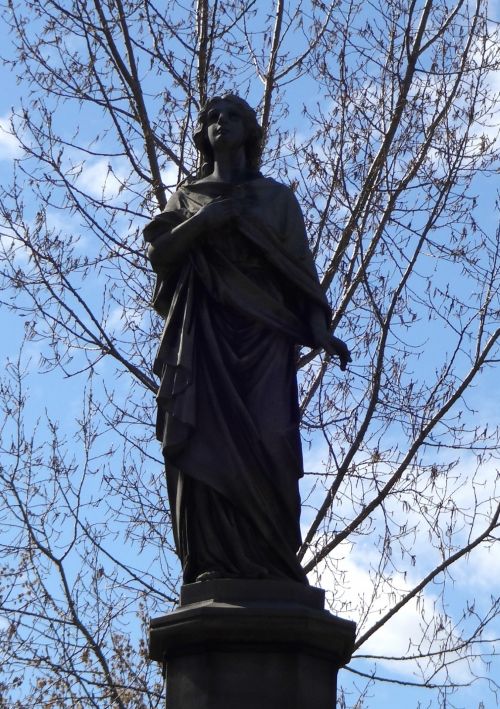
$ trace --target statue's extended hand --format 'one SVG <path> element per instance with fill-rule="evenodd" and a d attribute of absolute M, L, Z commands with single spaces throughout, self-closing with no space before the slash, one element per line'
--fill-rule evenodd
<path fill-rule="evenodd" d="M 350 352 L 346 344 L 341 340 L 333 335 L 331 335 L 329 340 L 325 347 L 325 351 L 332 356 L 337 356 L 340 360 L 340 369 L 345 372 L 348 362 L 349 364 L 352 360 Z"/>
<path fill-rule="evenodd" d="M 218 229 L 234 219 L 236 215 L 234 200 L 230 199 L 223 199 L 219 200 L 216 200 L 202 207 L 196 216 L 203 220 L 204 229 L 209 231 Z"/>

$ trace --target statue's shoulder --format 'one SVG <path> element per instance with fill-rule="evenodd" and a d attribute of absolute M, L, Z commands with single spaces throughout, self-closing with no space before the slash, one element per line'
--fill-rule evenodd
<path fill-rule="evenodd" d="M 281 198 L 283 200 L 289 200 L 296 201 L 295 193 L 291 186 L 278 181 L 272 177 L 266 176 L 262 176 L 256 180 L 262 190 L 267 192 L 277 198 Z"/>
<path fill-rule="evenodd" d="M 194 181 L 194 178 L 188 177 L 179 182 L 176 186 L 175 190 L 172 193 L 170 199 L 180 200 L 187 194 L 189 194 L 190 188 Z"/>
<path fill-rule="evenodd" d="M 195 181 L 193 178 L 186 178 L 179 183 L 169 197 L 164 211 L 171 211 L 188 209 L 193 198 L 192 186 Z"/>
<path fill-rule="evenodd" d="M 267 186 L 271 189 L 278 191 L 292 191 L 290 187 L 285 184 L 280 182 L 274 178 L 270 176 L 263 175 L 256 180 Z"/>

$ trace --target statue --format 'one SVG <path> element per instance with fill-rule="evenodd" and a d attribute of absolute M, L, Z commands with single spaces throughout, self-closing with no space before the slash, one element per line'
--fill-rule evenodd
<path fill-rule="evenodd" d="M 297 344 L 319 347 L 340 358 L 341 370 L 351 361 L 347 346 L 329 332 L 330 308 L 320 285 L 306 237 L 302 213 L 291 189 L 258 172 L 262 132 L 253 110 L 240 98 L 231 94 L 211 99 L 200 112 L 194 140 L 204 162 L 199 175 L 180 184 L 164 209 L 144 230 L 149 258 L 158 277 L 153 304 L 166 323 L 153 369 L 161 381 L 158 392 L 157 436 L 162 443 L 177 552 L 182 563 L 184 584 L 216 578 L 285 579 L 308 583 L 295 554 L 301 542 L 298 481 L 303 473 L 295 366 Z"/>

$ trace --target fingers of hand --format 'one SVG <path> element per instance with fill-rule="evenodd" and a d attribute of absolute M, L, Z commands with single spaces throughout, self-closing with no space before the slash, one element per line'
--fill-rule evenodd
<path fill-rule="evenodd" d="M 347 366 L 352 360 L 350 352 L 347 346 L 343 341 L 333 337 L 329 347 L 327 348 L 327 352 L 331 355 L 339 357 L 340 361 L 339 365 L 341 370 L 344 371 L 346 370 Z"/>
<path fill-rule="evenodd" d="M 207 222 L 207 226 L 212 227 L 220 226 L 231 219 L 233 215 L 233 208 L 232 201 L 228 199 L 216 201 L 204 206 L 201 211 L 203 212 Z"/>

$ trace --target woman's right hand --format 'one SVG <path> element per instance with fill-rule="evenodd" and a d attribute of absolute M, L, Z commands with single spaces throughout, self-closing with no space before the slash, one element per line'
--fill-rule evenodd
<path fill-rule="evenodd" d="M 201 219 L 203 226 L 203 231 L 209 231 L 218 229 L 225 225 L 237 216 L 234 200 L 227 198 L 213 201 L 202 207 L 196 215 L 196 220 Z"/>
<path fill-rule="evenodd" d="M 148 256 L 154 270 L 158 273 L 175 263 L 181 261 L 192 248 L 198 243 L 198 239 L 209 232 L 215 232 L 237 216 L 234 199 L 221 199 L 209 203 L 201 208 L 196 214 L 156 239 L 149 245 Z"/>

